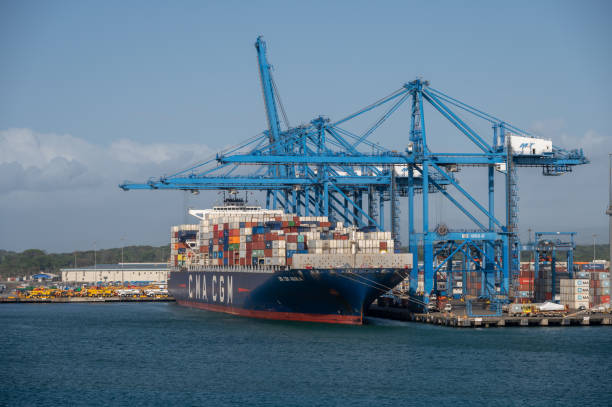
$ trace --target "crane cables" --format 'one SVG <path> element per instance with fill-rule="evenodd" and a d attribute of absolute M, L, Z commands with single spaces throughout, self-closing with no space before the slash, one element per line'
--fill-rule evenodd
<path fill-rule="evenodd" d="M 273 76 L 270 71 L 270 77 L 274 94 L 276 98 L 278 101 L 282 116 L 287 129 L 291 128 L 290 127 L 290 124 L 283 104 L 275 81 L 274 80 Z"/>
<path fill-rule="evenodd" d="M 353 274 L 354 277 L 358 277 L 372 283 L 365 282 L 360 280 L 356 278 L 352 278 L 342 273 L 337 274 L 344 278 L 357 283 L 377 290 L 383 292 L 392 291 L 394 288 L 386 286 L 384 284 L 373 281 L 357 274 Z M 427 306 L 427 303 L 417 299 L 408 296 L 408 300 L 422 306 Z M 377 285 L 381 287 L 377 287 Z"/>

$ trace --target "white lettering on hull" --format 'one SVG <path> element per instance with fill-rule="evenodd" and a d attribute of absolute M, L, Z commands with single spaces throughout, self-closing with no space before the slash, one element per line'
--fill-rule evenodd
<path fill-rule="evenodd" d="M 198 274 L 196 274 L 195 279 L 195 284 L 196 298 L 199 299 L 200 297 L 200 275 Z"/>
<path fill-rule="evenodd" d="M 212 302 L 231 304 L 233 303 L 233 276 L 221 276 L 213 275 L 211 285 L 211 296 Z M 208 302 L 209 298 L 207 294 L 207 280 L 205 274 L 196 273 L 195 276 L 190 273 L 188 277 L 188 298 L 202 299 Z"/>
<path fill-rule="evenodd" d="M 232 276 L 228 276 L 227 279 L 227 304 L 233 303 L 233 293 Z"/>
<path fill-rule="evenodd" d="M 206 299 L 204 300 L 208 301 L 206 283 L 206 275 L 202 275 L 202 289 L 201 298 Z"/>
<path fill-rule="evenodd" d="M 212 298 L 214 302 L 217 302 L 217 293 L 216 295 L 215 287 L 217 283 L 217 276 L 215 275 L 213 275 L 212 280 Z"/>

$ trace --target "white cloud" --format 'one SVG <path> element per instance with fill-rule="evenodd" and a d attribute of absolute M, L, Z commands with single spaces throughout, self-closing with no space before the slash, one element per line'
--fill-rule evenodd
<path fill-rule="evenodd" d="M 202 145 L 196 145 L 154 144 L 146 144 L 138 143 L 128 139 L 122 139 L 112 143 L 109 150 L 117 160 L 128 163 L 133 163 L 144 164 L 148 163 L 161 164 L 165 162 L 171 162 L 184 159 L 192 155 L 191 160 L 201 160 L 211 154 L 211 150 L 206 146 Z"/>
<path fill-rule="evenodd" d="M 594 153 L 599 153 L 603 147 L 612 148 L 612 138 L 603 136 L 594 130 L 590 129 L 581 135 L 568 134 L 567 122 L 563 119 L 557 118 L 537 121 L 532 125 L 532 130 L 536 135 L 552 139 L 554 144 L 567 149 L 573 149 L 582 148 L 585 152 Z"/>
<path fill-rule="evenodd" d="M 162 175 L 166 171 L 170 171 L 182 168 L 188 163 L 200 161 L 211 153 L 210 149 L 203 145 L 160 144 L 145 144 L 126 139 L 117 140 L 106 146 L 94 144 L 75 136 L 38 133 L 30 129 L 9 129 L 0 132 L 0 194 L 6 194 L 15 190 L 43 191 L 95 187 L 99 185 L 117 184 L 125 179 L 145 180 L 152 176 Z"/>

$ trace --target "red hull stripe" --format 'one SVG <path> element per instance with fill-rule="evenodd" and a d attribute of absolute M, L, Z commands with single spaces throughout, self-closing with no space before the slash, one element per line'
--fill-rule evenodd
<path fill-rule="evenodd" d="M 350 316 L 330 314 L 315 314 L 268 311 L 254 310 L 249 310 L 241 308 L 230 307 L 219 305 L 180 300 L 176 300 L 178 304 L 184 306 L 198 308 L 211 311 L 220 312 L 247 317 L 278 320 L 302 321 L 341 324 L 362 325 L 362 316 Z"/>

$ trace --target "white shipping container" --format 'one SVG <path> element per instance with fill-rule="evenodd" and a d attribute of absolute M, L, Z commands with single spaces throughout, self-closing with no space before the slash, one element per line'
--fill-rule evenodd
<path fill-rule="evenodd" d="M 560 286 L 563 287 L 568 287 L 585 286 L 589 287 L 589 279 L 560 279 Z"/>

